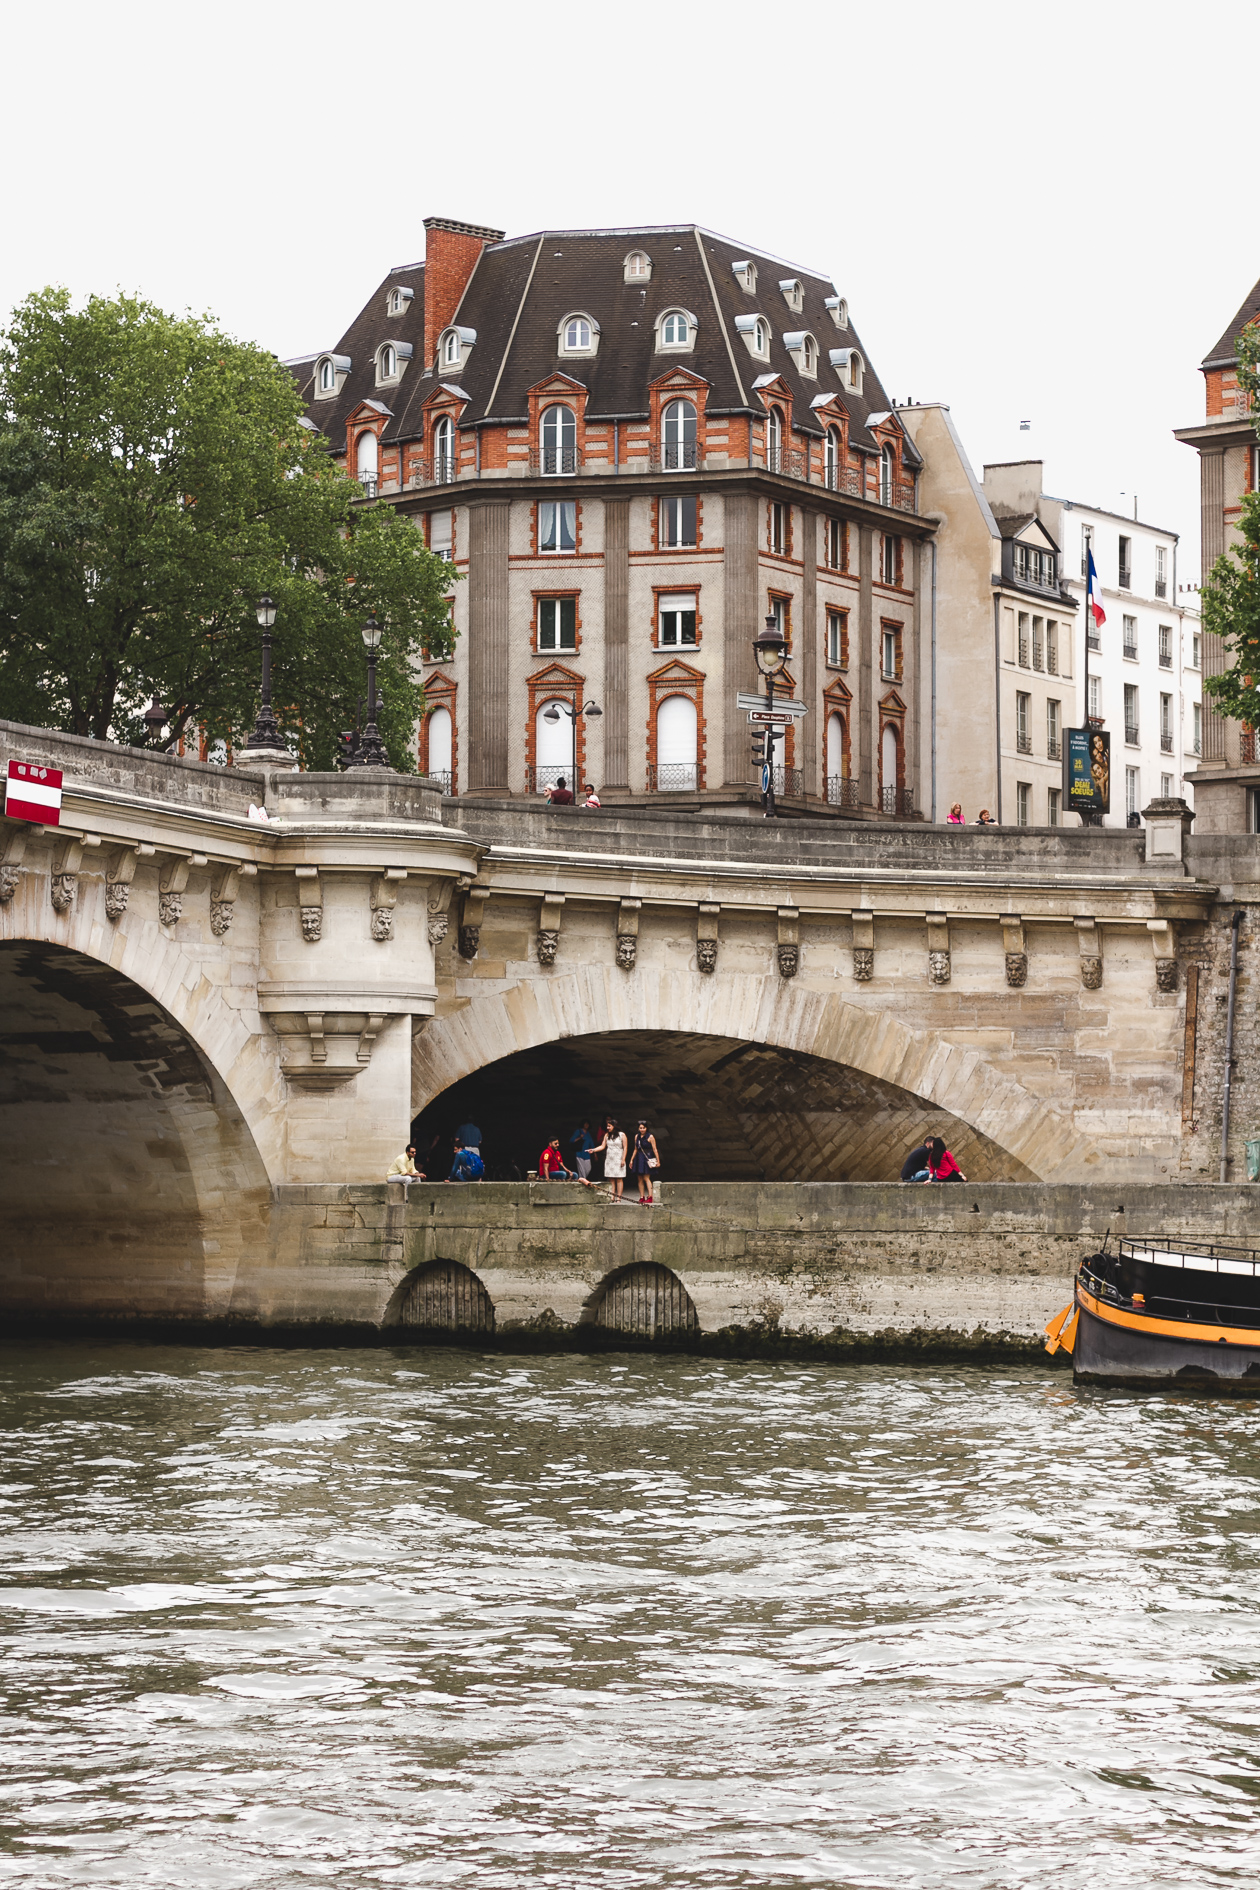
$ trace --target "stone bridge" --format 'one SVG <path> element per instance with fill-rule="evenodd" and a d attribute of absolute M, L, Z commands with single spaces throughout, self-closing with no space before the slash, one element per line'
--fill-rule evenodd
<path fill-rule="evenodd" d="M 443 800 L 427 782 L 400 776 L 248 773 L 0 723 L 0 754 L 62 768 L 67 786 L 59 830 L 3 821 L 0 875 L 4 1296 L 11 1308 L 199 1316 L 298 1308 L 311 1317 L 380 1317 L 399 1281 L 402 1245 L 346 1208 L 342 1261 L 332 1266 L 324 1233 L 298 1238 L 293 1215 L 327 1230 L 325 1190 L 378 1183 L 414 1124 L 423 1146 L 472 1115 L 482 1124 L 491 1174 L 526 1173 L 548 1133 L 605 1110 L 655 1124 L 668 1182 L 871 1182 L 895 1179 L 904 1149 L 930 1130 L 945 1134 L 972 1182 L 1134 1183 L 1216 1179 L 1228 918 L 1260 897 L 1254 838 L 1191 835 L 1179 804 L 1155 804 L 1144 830 L 989 831 L 751 818 L 741 813 L 671 816 L 668 808 L 547 809 L 517 800 Z M 1255 1011 L 1249 922 L 1243 926 L 1235 1101 L 1237 1135 L 1250 1134 Z"/>

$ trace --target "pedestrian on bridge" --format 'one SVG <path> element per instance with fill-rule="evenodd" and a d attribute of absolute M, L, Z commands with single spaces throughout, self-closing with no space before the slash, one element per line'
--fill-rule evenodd
<path fill-rule="evenodd" d="M 404 1188 L 404 1198 L 406 1200 L 411 1183 L 426 1179 L 424 1172 L 417 1169 L 415 1161 L 416 1149 L 414 1145 L 409 1145 L 404 1153 L 395 1158 L 387 1174 L 387 1180 L 401 1181 Z"/>
<path fill-rule="evenodd" d="M 966 1181 L 966 1177 L 962 1172 L 942 1139 L 938 1137 L 932 1139 L 928 1145 L 928 1183 L 955 1181 Z"/>
<path fill-rule="evenodd" d="M 640 1120 L 637 1126 L 631 1170 L 636 1176 L 640 1205 L 654 1205 L 654 1181 L 659 1179 L 660 1162 L 658 1146 L 646 1120 Z"/>
<path fill-rule="evenodd" d="M 956 802 L 951 807 L 947 820 L 947 824 L 960 825 L 966 825 L 965 818 L 962 811 L 961 804 Z"/>
<path fill-rule="evenodd" d="M 626 1169 L 627 1137 L 612 1117 L 607 1117 L 603 1140 L 591 1150 L 592 1156 L 603 1153 L 604 1157 L 604 1179 L 611 1184 L 614 1200 L 622 1200 Z"/>

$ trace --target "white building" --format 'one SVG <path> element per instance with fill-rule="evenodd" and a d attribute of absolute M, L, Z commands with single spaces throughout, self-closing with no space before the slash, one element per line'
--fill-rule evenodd
<path fill-rule="evenodd" d="M 1177 533 L 1041 492 L 1042 465 L 1036 461 L 985 467 L 983 489 L 995 508 L 1018 513 L 1035 512 L 1060 549 L 1059 582 L 1079 602 L 1070 627 L 1076 643 L 1071 671 L 1077 682 L 1078 713 L 1102 724 L 1111 734 L 1112 789 L 1106 825 L 1125 826 L 1153 797 L 1177 795 L 1192 801 L 1192 790 L 1184 779 L 1201 750 L 1201 642 L 1198 616 L 1177 604 Z M 1092 549 L 1106 622 L 1097 630 L 1086 610 L 1087 556 Z"/>

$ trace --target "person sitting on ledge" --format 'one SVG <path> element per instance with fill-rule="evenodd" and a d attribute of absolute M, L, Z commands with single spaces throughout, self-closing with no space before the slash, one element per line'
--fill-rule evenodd
<path fill-rule="evenodd" d="M 923 1182 L 929 1179 L 929 1145 L 925 1142 L 916 1147 L 905 1159 L 900 1172 L 900 1181 L 905 1182 Z"/>
<path fill-rule="evenodd" d="M 938 1137 L 931 1139 L 929 1146 L 927 1183 L 955 1181 L 966 1181 L 966 1177 L 962 1172 L 942 1139 Z"/>
<path fill-rule="evenodd" d="M 414 1145 L 409 1145 L 404 1153 L 395 1158 L 388 1172 L 387 1180 L 397 1180 L 403 1183 L 405 1195 L 412 1182 L 426 1179 L 425 1174 L 417 1169 L 415 1162 L 416 1149 Z"/>
<path fill-rule="evenodd" d="M 557 777 L 555 784 L 547 788 L 546 795 L 549 804 L 556 805 L 562 804 L 567 805 L 574 805 L 574 794 L 567 786 L 565 776 Z"/>
<path fill-rule="evenodd" d="M 484 1162 L 479 1150 L 475 1147 L 465 1146 L 459 1136 L 456 1136 L 453 1165 L 446 1182 L 480 1182 L 485 1176 Z"/>
<path fill-rule="evenodd" d="M 565 1166 L 560 1150 L 560 1137 L 556 1135 L 551 1137 L 547 1146 L 540 1156 L 538 1166 L 539 1177 L 543 1180 L 568 1179 L 578 1179 L 576 1175 Z"/>

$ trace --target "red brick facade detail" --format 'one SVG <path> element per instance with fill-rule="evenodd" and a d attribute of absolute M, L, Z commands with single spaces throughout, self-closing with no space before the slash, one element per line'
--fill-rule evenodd
<path fill-rule="evenodd" d="M 440 219 L 425 219 L 426 253 L 424 280 L 424 367 L 435 366 L 439 336 L 451 323 L 484 247 L 497 233 L 469 230 L 447 225 Z"/>
<path fill-rule="evenodd" d="M 650 787 L 657 762 L 657 715 L 661 703 L 671 696 L 679 695 L 688 696 L 694 703 L 696 711 L 696 783 L 698 791 L 704 788 L 707 736 L 704 712 L 704 673 L 677 657 L 648 675 L 649 707 L 647 726 L 647 780 Z"/>
<path fill-rule="evenodd" d="M 458 749 L 457 682 L 437 669 L 425 676 L 423 685 L 425 701 L 418 732 L 418 768 L 421 775 L 427 774 L 429 766 L 429 722 L 432 712 L 439 708 L 448 709 L 451 722 L 451 775 L 450 794 L 458 794 Z"/>
<path fill-rule="evenodd" d="M 654 456 L 662 456 L 664 443 L 662 432 L 664 410 L 676 399 L 689 400 L 696 410 L 696 450 L 698 463 L 702 463 L 705 450 L 706 406 L 709 383 L 690 370 L 677 365 L 649 383 L 650 425 L 651 450 Z"/>
<path fill-rule="evenodd" d="M 528 782 L 532 785 L 536 760 L 536 727 L 538 711 L 551 701 L 563 702 L 575 711 L 581 709 L 584 700 L 585 678 L 559 661 L 554 661 L 528 678 L 528 720 L 526 730 L 526 762 Z M 585 718 L 579 712 L 576 716 L 577 780 L 579 786 L 585 782 Z M 578 788 L 571 783 L 576 794 Z"/>
<path fill-rule="evenodd" d="M 528 436 L 530 452 L 536 454 L 541 450 L 541 424 L 543 412 L 552 405 L 568 406 L 575 413 L 576 429 L 576 446 L 579 456 L 584 455 L 586 440 L 585 412 L 587 401 L 587 388 L 561 372 L 555 372 L 528 391 L 529 432 Z"/>

